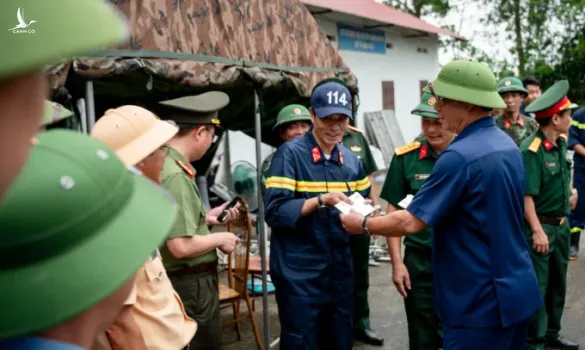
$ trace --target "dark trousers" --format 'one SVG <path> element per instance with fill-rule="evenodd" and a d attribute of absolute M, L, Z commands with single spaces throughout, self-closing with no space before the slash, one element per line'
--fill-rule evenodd
<path fill-rule="evenodd" d="M 180 276 L 169 276 L 174 289 L 181 298 L 185 308 L 187 315 L 196 321 L 198 326 L 197 332 L 189 345 L 191 349 L 206 350 L 216 350 L 221 348 L 221 336 L 222 332 L 221 325 L 219 303 L 218 278 L 217 271 L 192 274 L 187 274 Z"/>
<path fill-rule="evenodd" d="M 561 328 L 561 321 L 565 303 L 566 287 L 566 278 L 569 259 L 569 252 L 570 232 L 568 223 L 566 222 L 558 226 L 543 224 L 543 228 L 549 239 L 549 251 L 544 254 L 536 253 L 532 248 L 532 237 L 531 232 L 527 232 L 531 256 L 535 270 L 544 304 L 532 317 L 530 321 L 528 333 L 528 349 L 543 349 L 547 339 L 553 340 L 558 338 Z"/>
<path fill-rule="evenodd" d="M 529 322 L 525 321 L 509 327 L 489 328 L 478 328 L 456 327 L 444 326 L 443 331 L 444 342 L 442 350 L 526 350 L 526 336 Z"/>
<path fill-rule="evenodd" d="M 432 248 L 419 248 L 405 247 L 404 263 L 409 273 L 412 287 L 404 301 L 408 325 L 409 347 L 410 350 L 436 350 L 442 348 L 442 326 L 434 310 L 433 297 L 432 254 Z"/>
<path fill-rule="evenodd" d="M 280 350 L 351 350 L 353 345 L 352 316 L 353 295 L 349 294 L 342 298 L 337 297 L 334 302 L 326 303 L 316 302 L 314 298 L 293 296 L 276 286 L 275 292 L 281 328 Z"/>
<path fill-rule="evenodd" d="M 368 300 L 369 278 L 369 255 L 370 237 L 367 235 L 352 235 L 350 238 L 350 248 L 352 257 L 354 272 L 354 304 L 353 325 L 354 329 L 365 330 L 370 328 L 370 310 Z"/>

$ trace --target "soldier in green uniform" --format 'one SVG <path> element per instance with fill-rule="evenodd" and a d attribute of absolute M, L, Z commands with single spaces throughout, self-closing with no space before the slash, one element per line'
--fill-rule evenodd
<path fill-rule="evenodd" d="M 301 105 L 295 104 L 294 104 L 283 107 L 278 114 L 276 123 L 273 128 L 273 132 L 277 132 L 283 143 L 290 141 L 297 137 L 305 134 L 309 129 L 311 125 L 311 121 L 310 114 L 307 108 Z M 265 180 L 267 176 L 271 161 L 274 156 L 275 152 L 272 152 L 263 162 L 261 167 L 262 179 L 262 191 L 265 192 Z"/>
<path fill-rule="evenodd" d="M 560 337 L 561 321 L 565 302 L 566 286 L 566 278 L 569 256 L 570 229 L 567 218 L 571 193 L 570 182 L 570 164 L 566 158 L 567 142 L 562 135 L 568 132 L 571 122 L 571 110 L 575 107 L 566 96 L 570 86 L 565 79 L 556 83 L 526 108 L 526 112 L 533 113 L 540 127 L 538 131 L 524 141 L 520 146 L 524 161 L 526 180 L 525 215 L 525 231 L 528 244 L 532 247 L 531 256 L 538 280 L 541 293 L 545 303 L 532 317 L 528 335 L 528 349 L 541 349 L 545 346 L 556 349 L 579 349 L 577 344 Z"/>
<path fill-rule="evenodd" d="M 44 112 L 40 128 L 41 130 L 45 129 L 53 124 L 70 117 L 73 115 L 73 112 L 67 109 L 61 105 L 57 103 L 51 101 L 45 100 L 44 107 Z"/>
<path fill-rule="evenodd" d="M 405 250 L 404 262 L 401 257 L 401 237 L 387 238 L 393 268 L 392 278 L 397 290 L 405 299 L 405 308 L 407 317 L 409 337 L 409 349 L 414 350 L 435 350 L 442 347 L 441 323 L 435 313 L 433 303 L 432 248 L 432 231 L 430 227 L 412 235 L 406 236 L 404 240 Z M 437 113 L 434 109 L 437 100 L 429 93 L 425 91 L 418 106 L 411 113 L 422 117 L 422 125 L 423 135 L 414 142 L 396 149 L 380 196 L 389 203 L 387 213 L 401 209 L 399 204 L 406 196 L 416 194 L 430 174 L 440 152 L 446 148 L 455 135 L 443 129 Z"/>
<path fill-rule="evenodd" d="M 30 140 L 38 130 L 43 113 L 43 102 L 49 89 L 46 76 L 42 72 L 45 67 L 56 63 L 61 59 L 83 54 L 101 47 L 113 45 L 129 37 L 129 31 L 123 19 L 111 5 L 107 5 L 104 0 L 55 0 L 51 1 L 21 0 L 19 1 L 0 1 L 0 21 L 5 27 L 0 32 L 0 41 L 2 45 L 2 58 L 0 62 L 0 127 L 0 148 L 3 152 L 0 156 L 0 197 L 24 164 L 31 145 Z"/>
<path fill-rule="evenodd" d="M 0 349 L 90 349 L 96 335 L 115 320 L 133 286 L 136 272 L 153 250 L 162 242 L 173 223 L 178 210 L 176 202 L 156 184 L 128 169 L 110 148 L 86 135 L 68 130 L 53 130 L 38 134 L 25 167 L 6 193 L 0 212 L 0 284 L 7 288 L 0 288 Z"/>
<path fill-rule="evenodd" d="M 350 238 L 350 246 L 354 269 L 354 334 L 355 340 L 371 345 L 380 346 L 384 345 L 384 340 L 380 337 L 371 329 L 370 322 L 370 310 L 368 300 L 369 278 L 369 259 L 370 235 L 352 235 Z M 349 125 L 342 139 L 342 144 L 351 150 L 358 158 L 362 162 L 365 171 L 369 178 L 371 185 L 370 199 L 372 200 L 372 205 L 376 206 L 376 211 L 373 215 L 377 215 L 379 211 L 377 191 L 375 187 L 372 174 L 378 170 L 368 143 L 363 134 L 363 131 Z"/>
<path fill-rule="evenodd" d="M 521 114 L 520 109 L 522 102 L 528 93 L 519 79 L 514 77 L 506 77 L 498 82 L 498 91 L 506 105 L 503 115 L 495 117 L 497 126 L 507 134 L 519 145 L 527 138 L 538 130 L 538 125 L 535 120 L 527 116 Z"/>
<path fill-rule="evenodd" d="M 229 98 L 225 93 L 212 91 L 200 95 L 184 97 L 162 102 L 154 109 L 160 117 L 174 121 L 180 128 L 176 136 L 168 143 L 170 147 L 163 167 L 162 184 L 178 202 L 181 207 L 176 221 L 168 236 L 166 244 L 160 248 L 161 256 L 173 286 L 183 301 L 187 314 L 197 322 L 198 330 L 190 345 L 196 349 L 219 349 L 221 344 L 221 333 L 219 304 L 216 247 L 226 253 L 232 252 L 238 240 L 234 234 L 227 232 L 210 233 L 208 225 L 222 225 L 216 219 L 227 204 L 213 209 L 206 213 L 199 190 L 194 182 L 195 171 L 190 162 L 201 159 L 210 147 L 215 137 L 215 131 L 219 126 L 218 111 L 229 103 Z M 237 209 L 231 209 L 228 215 L 228 221 L 237 215 Z"/>

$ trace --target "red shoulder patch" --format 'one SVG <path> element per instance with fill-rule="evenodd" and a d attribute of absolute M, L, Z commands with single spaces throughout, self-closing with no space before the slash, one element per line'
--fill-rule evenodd
<path fill-rule="evenodd" d="M 428 154 L 428 145 L 424 144 L 420 149 L 420 153 L 419 158 L 421 160 L 426 158 Z"/>
<path fill-rule="evenodd" d="M 318 146 L 317 146 L 312 149 L 312 155 L 314 163 L 317 163 L 321 158 L 321 154 L 320 150 Z"/>
<path fill-rule="evenodd" d="M 189 178 L 193 179 L 195 175 L 193 171 L 187 166 L 180 161 L 179 160 L 175 160 L 175 162 L 189 177 Z"/>

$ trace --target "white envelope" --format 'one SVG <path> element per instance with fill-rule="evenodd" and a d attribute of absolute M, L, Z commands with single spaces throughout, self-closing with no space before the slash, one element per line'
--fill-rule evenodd
<path fill-rule="evenodd" d="M 401 207 L 401 208 L 406 209 L 408 206 L 412 201 L 414 197 L 414 196 L 410 194 L 408 195 L 397 204 Z"/>

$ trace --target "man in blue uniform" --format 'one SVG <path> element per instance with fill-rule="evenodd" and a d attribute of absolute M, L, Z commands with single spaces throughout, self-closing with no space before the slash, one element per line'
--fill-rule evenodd
<path fill-rule="evenodd" d="M 525 349 L 529 317 L 543 304 L 523 231 L 524 203 L 524 172 L 522 156 L 514 141 L 498 128 L 489 113 L 494 108 L 503 108 L 505 104 L 497 92 L 497 82 L 492 72 L 483 64 L 471 61 L 454 61 L 443 67 L 437 79 L 429 86 L 437 101 L 436 108 L 444 129 L 459 134 L 440 155 L 428 179 L 405 210 L 396 211 L 379 218 L 363 218 L 357 213 L 342 216 L 342 223 L 349 232 L 356 234 L 364 233 L 389 236 L 398 236 L 416 233 L 428 225 L 433 227 L 433 268 L 435 309 L 443 325 L 443 349 L 448 350 L 490 349 L 509 350 Z"/>
<path fill-rule="evenodd" d="M 573 186 L 577 191 L 581 199 L 577 199 L 576 207 L 571 212 L 569 216 L 571 227 L 571 243 L 570 260 L 576 260 L 579 252 L 579 243 L 581 232 L 585 226 L 585 109 L 582 108 L 576 111 L 573 118 L 569 132 L 568 148 L 574 151 L 573 160 Z"/>
<path fill-rule="evenodd" d="M 348 235 L 341 225 L 338 211 L 333 206 L 341 201 L 350 202 L 348 197 L 354 192 L 359 192 L 364 198 L 369 195 L 370 183 L 360 162 L 354 154 L 340 143 L 352 116 L 351 97 L 348 89 L 340 83 L 332 82 L 321 85 L 312 92 L 310 110 L 313 127 L 304 135 L 281 146 L 273 158 L 266 182 L 265 204 L 266 208 L 266 221 L 272 229 L 270 263 L 271 275 L 275 288 L 281 326 L 281 349 L 325 349 L 348 350 L 352 348 L 353 338 L 353 270 Z"/>

